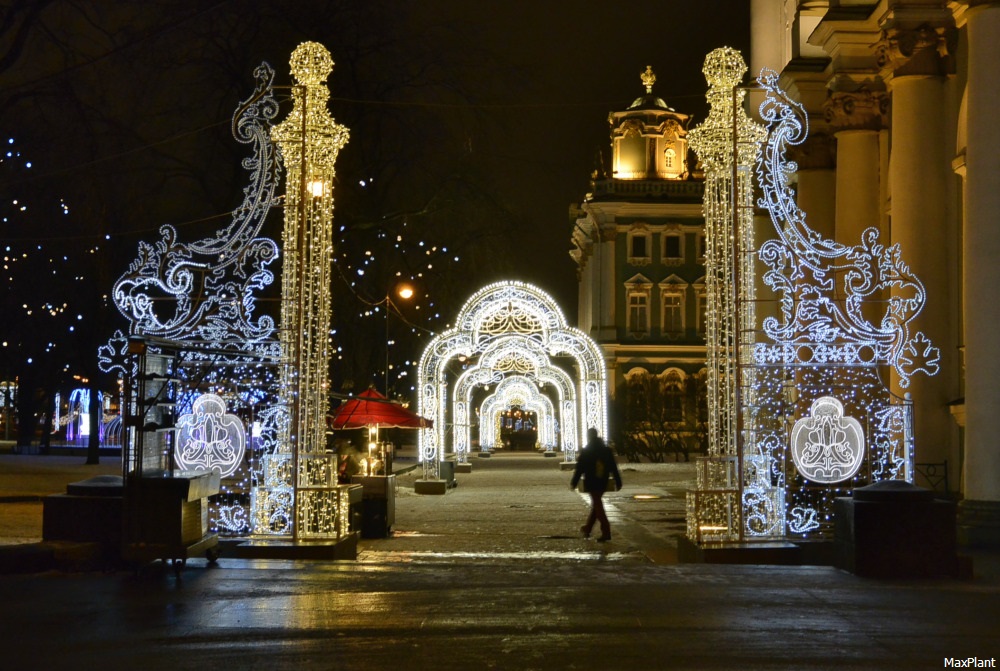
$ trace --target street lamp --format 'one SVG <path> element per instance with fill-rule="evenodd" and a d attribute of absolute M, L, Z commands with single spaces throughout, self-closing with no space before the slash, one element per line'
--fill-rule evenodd
<path fill-rule="evenodd" d="M 391 308 L 398 310 L 392 300 L 393 287 L 389 289 L 384 300 L 385 308 L 385 397 L 389 398 L 389 349 L 390 345 L 389 334 L 389 313 Z M 414 288 L 408 283 L 403 282 L 395 285 L 395 293 L 397 297 L 403 300 L 409 300 L 414 296 L 415 292 Z"/>

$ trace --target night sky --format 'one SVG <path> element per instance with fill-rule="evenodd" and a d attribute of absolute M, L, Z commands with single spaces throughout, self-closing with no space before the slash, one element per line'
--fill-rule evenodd
<path fill-rule="evenodd" d="M 174 223 L 183 239 L 192 242 L 221 228 L 242 198 L 245 148 L 233 142 L 228 126 L 235 106 L 253 90 L 252 69 L 264 60 L 275 67 L 278 85 L 290 84 L 287 61 L 295 45 L 311 39 L 326 45 L 337 64 L 330 82 L 332 116 L 351 129 L 351 140 L 338 158 L 335 221 L 343 286 L 335 288 L 334 326 L 348 329 L 359 314 L 357 296 L 378 299 L 395 272 L 420 276 L 425 283 L 423 321 L 432 332 L 442 330 L 466 297 L 489 281 L 520 278 L 553 293 L 573 322 L 577 298 L 567 209 L 584 198 L 597 151 L 609 151 L 608 112 L 623 109 L 644 92 L 638 75 L 650 64 L 658 76 L 654 92 L 697 124 L 706 114 L 702 59 L 713 48 L 728 45 L 748 52 L 750 4 L 744 0 L 635 0 L 626 4 L 594 0 L 480 2 L 357 0 L 285 3 L 256 0 L 186 3 L 163 0 L 123 0 L 95 3 L 74 0 L 11 2 L 0 23 L 0 126 L 13 154 L 0 164 L 1 240 L 29 262 L 40 243 L 49 264 L 87 252 L 83 266 L 40 285 L 38 269 L 6 277 L 5 311 L 35 311 L 4 324 L 4 339 L 25 341 L 23 351 L 5 347 L 0 373 L 15 375 L 34 349 L 24 332 L 39 329 L 38 308 L 66 301 L 54 319 L 108 312 L 88 328 L 75 322 L 70 345 L 54 340 L 46 350 L 90 352 L 124 321 L 100 299 L 134 258 L 139 241 L 156 241 L 160 224 Z M 265 234 L 280 238 L 281 210 L 276 209 Z M 386 243 L 399 237 L 412 247 L 406 255 Z M 64 276 L 83 279 L 71 291 Z M 424 249 L 452 249 L 424 258 Z"/>
<path fill-rule="evenodd" d="M 496 145 L 485 149 L 506 178 L 506 194 L 530 219 L 530 235 L 537 235 L 538 242 L 527 246 L 516 278 L 532 281 L 553 292 L 572 320 L 575 313 L 575 265 L 568 256 L 570 233 L 567 207 L 584 199 L 597 150 L 610 151 L 608 112 L 624 109 L 644 91 L 638 75 L 651 64 L 658 77 L 653 91 L 679 112 L 693 114 L 692 127 L 706 117 L 705 82 L 700 70 L 705 54 L 721 45 L 742 49 L 749 59 L 749 2 L 730 0 L 691 2 L 657 0 L 617 3 L 595 0 L 533 1 L 525 0 L 497 3 L 441 2 L 429 4 L 441 7 L 440 14 L 467 25 L 497 57 L 497 63 L 481 62 L 482 76 L 491 79 L 498 76 L 493 68 L 517 67 L 513 82 L 506 70 L 497 103 L 505 106 L 488 111 L 506 131 Z"/>

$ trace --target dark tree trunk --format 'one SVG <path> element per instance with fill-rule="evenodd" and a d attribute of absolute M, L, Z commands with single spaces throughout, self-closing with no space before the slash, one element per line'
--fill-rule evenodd
<path fill-rule="evenodd" d="M 90 429 L 87 450 L 86 464 L 91 465 L 99 464 L 100 432 L 103 416 L 103 409 L 100 400 L 100 390 L 94 378 L 90 384 L 90 399 L 88 408 Z"/>

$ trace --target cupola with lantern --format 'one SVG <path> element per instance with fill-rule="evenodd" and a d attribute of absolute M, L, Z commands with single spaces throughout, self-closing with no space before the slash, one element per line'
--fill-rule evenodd
<path fill-rule="evenodd" d="M 640 76 L 646 93 L 639 97 L 624 111 L 609 113 L 613 148 L 612 171 L 611 178 L 617 180 L 686 180 L 689 174 L 688 160 L 687 127 L 690 116 L 676 111 L 661 98 L 653 94 L 653 87 L 657 79 L 650 65 Z"/>

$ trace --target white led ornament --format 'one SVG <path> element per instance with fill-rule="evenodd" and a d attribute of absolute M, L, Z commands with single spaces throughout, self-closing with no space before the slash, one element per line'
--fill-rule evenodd
<path fill-rule="evenodd" d="M 864 455 L 864 435 L 860 422 L 852 417 L 845 417 L 843 405 L 837 398 L 827 396 L 816 399 L 812 404 L 809 417 L 803 417 L 795 422 L 791 437 L 791 451 L 794 463 L 800 474 L 807 479 L 820 484 L 831 484 L 845 481 L 853 477 L 862 466 Z"/>

